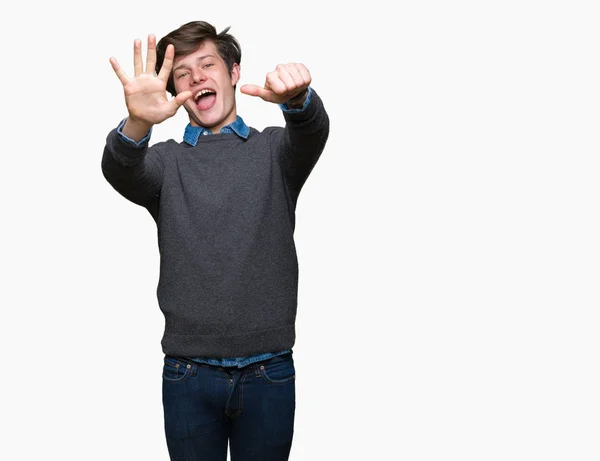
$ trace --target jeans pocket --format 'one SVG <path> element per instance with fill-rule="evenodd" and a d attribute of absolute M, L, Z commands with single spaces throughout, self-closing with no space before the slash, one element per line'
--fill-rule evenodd
<path fill-rule="evenodd" d="M 260 374 L 264 380 L 271 384 L 282 384 L 290 382 L 295 379 L 295 369 L 293 359 L 291 354 L 274 357 L 259 365 L 258 366 Z"/>
<path fill-rule="evenodd" d="M 165 356 L 164 361 L 162 378 L 166 380 L 174 382 L 184 380 L 190 373 L 191 367 L 192 365 L 186 362 L 176 358 L 168 356 Z"/>

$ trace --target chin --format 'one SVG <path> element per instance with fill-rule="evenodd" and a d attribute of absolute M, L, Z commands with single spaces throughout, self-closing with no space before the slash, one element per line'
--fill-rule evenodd
<path fill-rule="evenodd" d="M 202 126 L 208 127 L 216 125 L 221 122 L 222 116 L 215 111 L 213 111 L 214 108 L 204 113 L 199 113 L 197 110 L 195 113 L 195 117 L 196 121 L 199 121 Z"/>
<path fill-rule="evenodd" d="M 209 119 L 203 119 L 205 120 L 199 119 L 197 120 L 201 126 L 212 130 L 215 126 L 218 126 L 221 122 L 221 120 Z"/>

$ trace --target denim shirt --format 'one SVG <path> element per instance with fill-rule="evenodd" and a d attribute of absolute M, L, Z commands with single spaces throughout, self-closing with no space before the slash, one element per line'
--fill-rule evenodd
<path fill-rule="evenodd" d="M 234 133 L 245 140 L 249 137 L 250 130 L 241 117 L 237 116 L 236 120 L 232 123 L 223 127 L 220 131 L 221 134 L 229 134 Z M 213 134 L 209 129 L 199 126 L 193 126 L 189 123 L 185 129 L 183 141 L 192 146 L 195 146 L 200 136 L 209 135 Z"/>
<path fill-rule="evenodd" d="M 258 354 L 247 357 L 223 358 L 213 358 L 197 357 L 189 359 L 195 362 L 222 367 L 232 367 L 241 368 L 251 364 L 277 356 L 292 353 L 292 349 L 288 350 Z M 183 141 L 195 147 L 200 136 L 213 135 L 211 131 L 204 127 L 188 124 L 184 132 Z M 250 129 L 239 115 L 233 123 L 224 127 L 220 130 L 220 134 L 233 133 L 246 140 L 250 133 Z M 122 138 L 127 142 L 134 145 L 139 146 L 149 141 L 152 131 L 152 127 L 143 139 L 137 142 L 129 138 L 121 132 L 126 120 L 125 118 L 120 124 L 117 131 Z M 307 96 L 302 108 L 294 109 L 289 109 L 286 104 L 278 104 L 283 112 L 296 113 L 304 111 L 309 104 L 311 99 L 312 91 L 309 86 Z"/>

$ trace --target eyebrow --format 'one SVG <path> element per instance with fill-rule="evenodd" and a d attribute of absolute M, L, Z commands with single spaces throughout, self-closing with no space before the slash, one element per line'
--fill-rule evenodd
<path fill-rule="evenodd" d="M 196 58 L 196 63 L 197 63 L 207 58 L 214 58 L 215 56 L 211 54 L 206 55 L 200 56 Z M 181 64 L 172 70 L 172 72 L 174 72 L 180 69 L 180 68 L 189 67 L 184 64 Z"/>

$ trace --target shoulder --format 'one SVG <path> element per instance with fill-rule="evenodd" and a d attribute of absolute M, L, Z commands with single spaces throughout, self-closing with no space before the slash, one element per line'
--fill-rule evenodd
<path fill-rule="evenodd" d="M 185 148 L 187 144 L 183 142 L 178 142 L 173 139 L 169 139 L 165 141 L 160 141 L 153 144 L 149 147 L 149 151 L 155 152 L 156 154 L 161 155 Z"/>
<path fill-rule="evenodd" d="M 279 126 L 267 126 L 261 131 L 254 128 L 250 128 L 250 133 L 248 137 L 249 140 L 252 139 L 258 140 L 263 139 L 270 139 L 274 137 L 283 136 L 284 132 L 284 128 Z"/>

